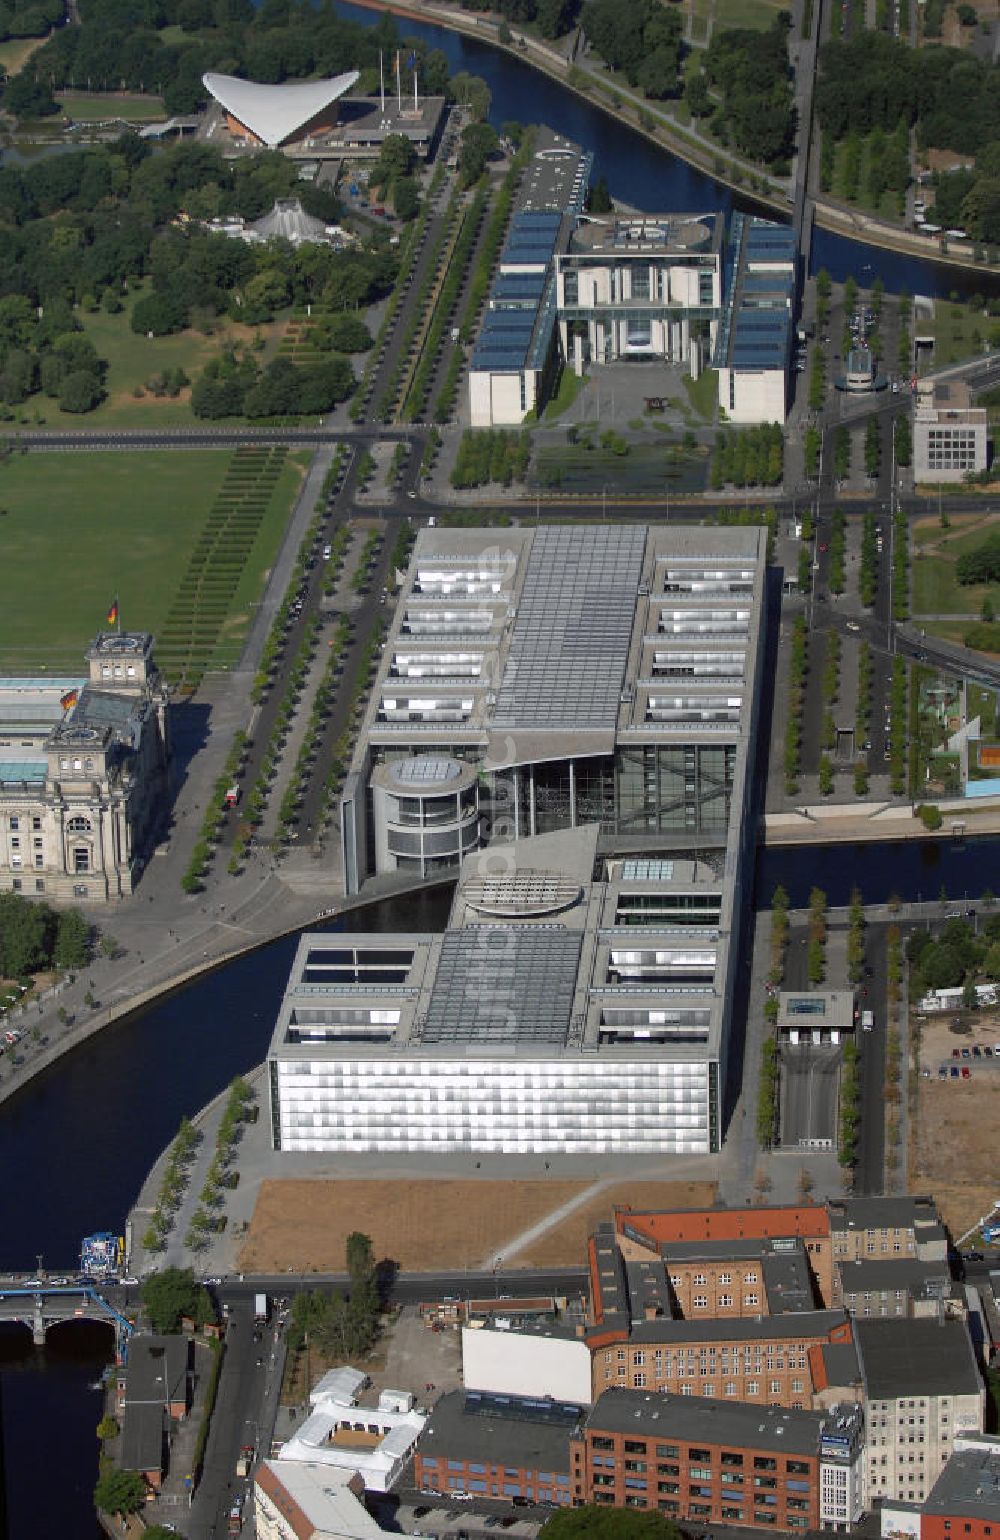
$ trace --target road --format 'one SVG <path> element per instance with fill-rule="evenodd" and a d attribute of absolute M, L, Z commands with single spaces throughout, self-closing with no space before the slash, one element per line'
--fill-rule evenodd
<path fill-rule="evenodd" d="M 781 1059 L 781 1122 L 780 1141 L 782 1149 L 836 1146 L 838 1093 L 841 1050 L 837 1044 L 809 1044 L 782 1046 Z"/>
<path fill-rule="evenodd" d="M 870 1032 L 858 1030 L 860 1102 L 856 1161 L 854 1173 L 854 1191 L 860 1195 L 884 1192 L 885 1118 L 885 1079 L 887 1012 L 887 981 L 886 924 L 868 924 L 865 935 L 866 977 L 859 990 L 859 1008 L 872 1010 L 875 1024 Z"/>

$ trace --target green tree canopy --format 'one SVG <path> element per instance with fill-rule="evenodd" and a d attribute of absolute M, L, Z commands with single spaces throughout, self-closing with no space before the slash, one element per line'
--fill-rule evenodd
<path fill-rule="evenodd" d="M 84 967 L 89 959 L 91 950 L 91 927 L 77 910 L 68 910 L 60 913 L 57 920 L 53 959 L 57 967 L 65 969 L 78 969 Z"/>
<path fill-rule="evenodd" d="M 215 1321 L 216 1317 L 211 1298 L 203 1287 L 195 1278 L 191 1269 L 168 1268 L 147 1278 L 142 1285 L 141 1297 L 149 1315 L 154 1332 L 169 1334 L 177 1331 L 183 1316 L 192 1317 L 198 1325 Z"/>
<path fill-rule="evenodd" d="M 103 1473 L 95 1486 L 94 1501 L 97 1508 L 106 1513 L 126 1515 L 137 1512 L 144 1506 L 146 1491 L 145 1484 L 138 1473 L 111 1468 Z"/>
<path fill-rule="evenodd" d="M 0 893 L 0 973 L 9 978 L 25 977 L 42 968 L 50 958 L 50 937 L 52 912 L 41 905 L 35 905 L 14 892 Z"/>
<path fill-rule="evenodd" d="M 585 1505 L 578 1508 L 565 1509 L 553 1514 L 545 1523 L 539 1533 L 539 1540 L 681 1540 L 681 1531 L 675 1523 L 657 1512 L 610 1508 L 594 1505 Z"/>

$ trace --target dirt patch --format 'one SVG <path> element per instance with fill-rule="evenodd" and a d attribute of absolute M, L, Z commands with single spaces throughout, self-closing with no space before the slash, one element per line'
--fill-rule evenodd
<path fill-rule="evenodd" d="M 707 1181 L 686 1182 L 651 1182 L 621 1183 L 597 1193 L 560 1224 L 518 1252 L 511 1265 L 556 1266 L 584 1258 L 587 1239 L 599 1223 L 610 1218 L 614 1206 L 630 1206 L 633 1210 L 674 1209 L 712 1207 L 717 1200 L 717 1185 Z"/>
<path fill-rule="evenodd" d="M 956 1240 L 990 1212 L 997 1194 L 995 1132 L 1000 1112 L 1000 1063 L 972 1061 L 970 1079 L 938 1079 L 937 1062 L 944 1062 L 940 1055 L 931 1071 L 931 1078 L 920 1077 L 911 1162 L 911 1190 L 933 1194 L 943 1219 Z M 951 1037 L 947 1051 L 950 1069 L 952 1045 L 985 1040 L 981 1032 L 974 1036 Z M 922 1057 L 928 1046 L 926 1036 L 922 1045 Z"/>
<path fill-rule="evenodd" d="M 510 1267 L 577 1264 L 583 1261 L 587 1237 L 599 1221 L 609 1217 L 614 1204 L 663 1208 L 710 1206 L 716 1199 L 716 1186 L 709 1182 L 621 1182 L 605 1186 L 585 1181 L 473 1181 L 455 1180 L 391 1181 L 316 1179 L 263 1182 L 238 1266 L 243 1272 L 343 1272 L 346 1237 L 357 1229 L 371 1236 L 376 1257 L 391 1259 L 408 1272 L 473 1267 L 582 1194 L 591 1195 L 510 1258 Z"/>

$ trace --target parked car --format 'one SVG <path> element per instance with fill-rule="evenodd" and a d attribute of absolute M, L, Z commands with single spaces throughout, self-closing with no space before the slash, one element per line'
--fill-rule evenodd
<path fill-rule="evenodd" d="M 963 1065 L 961 1069 L 961 1078 L 966 1079 L 971 1079 L 971 1070 L 969 1066 Z"/>
<path fill-rule="evenodd" d="M 951 1078 L 959 1078 L 959 1068 L 954 1065 L 951 1068 Z"/>

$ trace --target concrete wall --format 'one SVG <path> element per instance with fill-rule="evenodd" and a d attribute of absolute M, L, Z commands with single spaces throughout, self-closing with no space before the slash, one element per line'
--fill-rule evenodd
<path fill-rule="evenodd" d="M 526 1396 L 550 1397 L 584 1405 L 591 1403 L 591 1363 L 589 1350 L 583 1340 L 484 1328 L 465 1327 L 462 1332 L 464 1384 L 466 1388 Z"/>
<path fill-rule="evenodd" d="M 773 370 L 753 372 L 725 367 L 719 370 L 719 403 L 732 423 L 750 425 L 774 422 L 784 423 L 786 414 L 786 371 Z"/>

